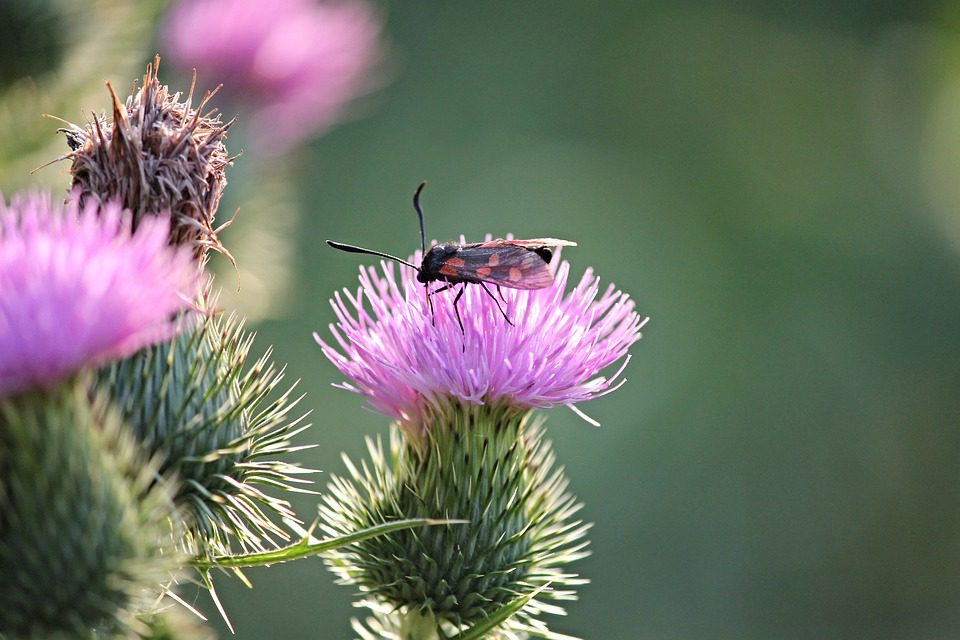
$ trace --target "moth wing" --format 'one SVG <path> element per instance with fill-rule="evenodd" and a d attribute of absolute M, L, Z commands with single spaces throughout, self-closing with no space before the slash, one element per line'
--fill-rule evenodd
<path fill-rule="evenodd" d="M 439 271 L 442 275 L 466 282 L 477 283 L 482 282 L 509 288 L 528 290 L 544 288 L 552 285 L 554 280 L 553 274 L 545 261 L 533 251 L 523 246 L 486 243 L 480 243 L 476 245 L 466 245 L 453 256 L 446 259 Z"/>

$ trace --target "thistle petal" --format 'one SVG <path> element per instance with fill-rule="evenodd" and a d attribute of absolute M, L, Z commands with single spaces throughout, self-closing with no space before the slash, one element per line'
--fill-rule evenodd
<path fill-rule="evenodd" d="M 435 324 L 424 291 L 412 269 L 390 263 L 360 269 L 360 287 L 355 295 L 347 289 L 330 300 L 339 321 L 330 327 L 335 340 L 331 343 L 314 334 L 325 356 L 351 381 L 343 386 L 363 395 L 374 409 L 398 420 L 411 434 L 420 431 L 435 415 L 445 413 L 450 403 L 537 408 L 576 404 L 605 394 L 620 384 L 622 367 L 606 378 L 598 374 L 626 358 L 628 348 L 641 337 L 640 330 L 645 321 L 635 310 L 635 302 L 611 284 L 600 294 L 599 281 L 589 268 L 569 293 L 566 289 L 571 265 L 561 262 L 551 287 L 529 291 L 502 288 L 504 307 L 514 326 L 505 323 L 496 301 L 478 286 L 466 286 L 459 307 L 465 330 L 461 332 L 452 303 L 441 294 L 433 297 Z M 409 260 L 419 264 L 419 254 Z"/>
<path fill-rule="evenodd" d="M 36 387 L 50 387 L 76 371 L 129 355 L 147 345 L 170 338 L 182 327 L 174 319 L 179 311 L 189 306 L 198 286 L 197 269 L 186 252 L 167 247 L 168 220 L 153 216 L 132 233 L 131 215 L 115 204 L 79 206 L 75 200 L 55 205 L 50 196 L 34 193 L 14 197 L 9 206 L 0 201 L 0 396 Z"/>

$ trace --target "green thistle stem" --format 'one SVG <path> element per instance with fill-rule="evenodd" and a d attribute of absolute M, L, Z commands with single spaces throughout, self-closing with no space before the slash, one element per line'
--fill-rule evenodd
<path fill-rule="evenodd" d="M 210 558 L 196 558 L 190 564 L 202 572 L 215 568 L 232 569 L 246 568 L 270 565 L 322 554 L 345 546 L 391 532 L 422 526 L 461 524 L 469 522 L 464 520 L 449 520 L 422 518 L 395 521 L 371 527 L 345 535 L 320 541 L 315 540 L 308 532 L 299 542 L 278 549 L 255 553 L 231 555 L 221 555 Z"/>

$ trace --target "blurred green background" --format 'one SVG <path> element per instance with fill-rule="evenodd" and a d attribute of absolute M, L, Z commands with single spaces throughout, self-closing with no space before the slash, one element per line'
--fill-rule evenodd
<path fill-rule="evenodd" d="M 596 430 L 563 408 L 549 411 L 548 432 L 593 527 L 593 555 L 574 568 L 592 581 L 552 629 L 589 639 L 950 638 L 960 636 L 960 6 L 942 1 L 671 2 L 666 0 L 427 2 L 381 3 L 388 46 L 383 87 L 355 104 L 349 120 L 282 159 L 266 160 L 248 147 L 233 169 L 221 216 L 241 207 L 239 222 L 223 239 L 241 261 L 244 289 L 229 302 L 256 320 L 261 349 L 272 343 L 291 380 L 299 378 L 314 425 L 303 440 L 319 444 L 299 459 L 330 474 L 344 470 L 339 453 L 362 457 L 364 436 L 386 433 L 387 419 L 362 409 L 361 398 L 329 387 L 341 379 L 310 338 L 334 319 L 326 300 L 339 287 L 355 287 L 358 260 L 323 246 L 328 237 L 406 255 L 419 244 L 410 193 L 424 178 L 428 238 L 479 238 L 486 233 L 571 238 L 581 245 L 563 254 L 578 272 L 589 266 L 630 293 L 650 319 L 620 392 L 581 407 L 604 425 Z M 64 189 L 69 181 L 65 162 L 29 176 L 28 170 L 66 151 L 45 111 L 76 121 L 109 105 L 103 79 L 126 88 L 161 44 L 154 38 L 162 3 L 3 1 L 0 185 L 6 194 L 34 183 Z M 219 591 L 240 638 L 351 638 L 352 589 L 335 585 L 319 559 L 248 572 L 254 589 L 220 578 Z M 168 67 L 161 78 L 186 90 L 187 75 Z M 312 518 L 316 497 L 296 502 L 305 519 Z M 233 272 L 220 262 L 222 287 L 233 289 Z M 228 638 L 208 599 L 197 602 Z M 217 83 L 197 60 L 201 87 Z"/>

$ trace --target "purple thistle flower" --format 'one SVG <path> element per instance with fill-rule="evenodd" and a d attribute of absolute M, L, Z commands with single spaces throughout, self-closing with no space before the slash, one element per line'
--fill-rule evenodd
<path fill-rule="evenodd" d="M 65 205 L 54 204 L 50 195 L 33 193 L 14 197 L 8 207 L 0 197 L 0 397 L 36 386 L 49 387 L 80 369 L 130 355 L 144 346 L 170 338 L 176 331 L 175 314 L 190 305 L 198 286 L 198 272 L 188 249 L 168 247 L 169 220 L 154 216 L 142 219 L 135 233 L 131 232 L 131 215 L 116 205 L 99 206 L 92 202 L 81 208 L 73 198 Z"/>
<path fill-rule="evenodd" d="M 249 121 L 258 143 L 269 151 L 282 152 L 325 130 L 341 118 L 345 107 L 351 99 L 372 89 L 376 83 L 370 74 L 382 56 L 379 38 L 382 22 L 374 8 L 363 0 L 255 0 L 248 2 L 229 0 L 184 0 L 176 5 L 170 15 L 163 33 L 170 55 L 180 67 L 198 67 L 204 75 L 217 77 L 223 81 L 226 96 L 250 105 L 254 111 Z"/>
<path fill-rule="evenodd" d="M 620 376 L 628 361 L 627 348 L 640 338 L 640 329 L 647 319 L 640 319 L 629 296 L 610 285 L 601 293 L 598 279 L 589 268 L 571 292 L 565 294 L 570 267 L 566 261 L 559 264 L 552 287 L 529 291 L 502 288 L 506 310 L 515 326 L 507 325 L 496 304 L 479 286 L 468 286 L 459 304 L 465 332 L 461 333 L 452 305 L 453 291 L 433 297 L 436 320 L 433 326 L 423 286 L 416 281 L 414 269 L 389 263 L 381 264 L 382 274 L 374 267 L 361 268 L 359 292 L 355 295 L 345 289 L 330 300 L 339 321 L 329 326 L 340 349 L 314 335 L 326 356 L 350 381 L 337 386 L 364 395 L 375 409 L 398 420 L 406 428 L 415 432 L 452 403 L 521 409 L 568 406 L 610 393 L 624 382 Z M 621 361 L 619 368 L 610 376 L 599 375 L 605 368 Z M 419 254 L 410 260 L 419 265 Z M 394 269 L 401 269 L 398 281 Z"/>

